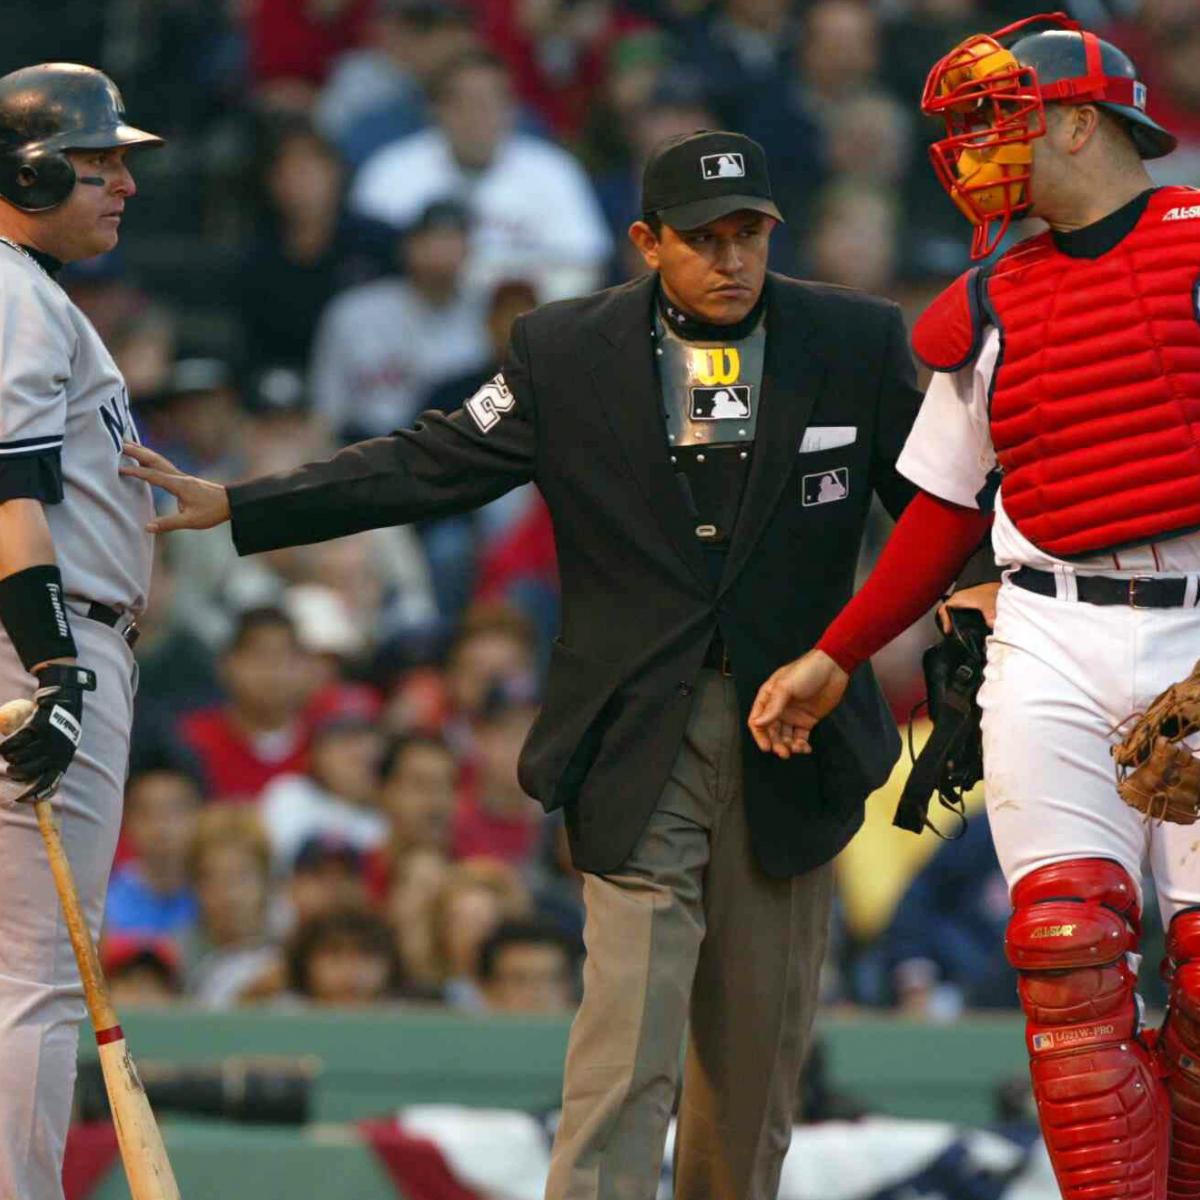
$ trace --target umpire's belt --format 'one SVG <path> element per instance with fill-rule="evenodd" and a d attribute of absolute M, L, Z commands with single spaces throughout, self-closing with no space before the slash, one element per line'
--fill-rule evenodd
<path fill-rule="evenodd" d="M 1196 606 L 1200 597 L 1200 589 L 1196 576 L 1138 576 L 1126 578 L 1098 575 L 1074 575 L 1074 596 L 1055 573 L 1023 566 L 1008 577 L 1011 582 L 1025 589 L 1045 596 L 1076 600 L 1097 605 L 1119 605 L 1142 609 L 1152 609 Z"/>
<path fill-rule="evenodd" d="M 80 615 L 103 624 L 117 631 L 131 649 L 139 638 L 139 632 L 135 620 L 128 612 L 97 602 L 79 598 L 68 598 L 67 607 Z"/>

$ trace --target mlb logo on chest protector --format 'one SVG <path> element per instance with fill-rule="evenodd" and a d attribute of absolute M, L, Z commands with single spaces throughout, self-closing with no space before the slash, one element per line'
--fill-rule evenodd
<path fill-rule="evenodd" d="M 816 506 L 843 500 L 849 495 L 849 468 L 842 467 L 806 475 L 802 479 L 802 502 L 804 506 Z"/>
<path fill-rule="evenodd" d="M 750 385 L 734 385 L 726 387 L 690 387 L 690 418 L 695 421 L 744 420 L 751 416 L 750 395 Z"/>
<path fill-rule="evenodd" d="M 707 180 L 742 177 L 746 175 L 744 158 L 741 153 L 732 152 L 702 156 L 700 161 L 702 176 Z"/>

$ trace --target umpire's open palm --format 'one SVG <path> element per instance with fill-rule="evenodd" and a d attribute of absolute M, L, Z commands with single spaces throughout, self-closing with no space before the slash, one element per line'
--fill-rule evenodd
<path fill-rule="evenodd" d="M 760 688 L 748 720 L 750 731 L 759 749 L 786 759 L 794 753 L 811 754 L 809 735 L 819 720 L 828 714 L 841 701 L 850 677 L 831 657 L 819 650 L 811 650 L 800 658 L 784 665 L 772 674 Z"/>
<path fill-rule="evenodd" d="M 207 529 L 227 521 L 230 516 L 228 496 L 224 486 L 182 472 L 164 456 L 139 444 L 126 442 L 123 446 L 123 454 L 137 462 L 138 466 L 121 465 L 120 475 L 141 479 L 172 494 L 178 502 L 178 512 L 157 517 L 147 525 L 148 531 L 156 533 L 185 529 Z"/>

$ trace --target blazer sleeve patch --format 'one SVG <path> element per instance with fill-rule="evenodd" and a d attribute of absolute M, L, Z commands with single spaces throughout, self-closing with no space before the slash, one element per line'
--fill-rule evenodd
<path fill-rule="evenodd" d="M 502 371 L 482 386 L 463 406 L 474 422 L 481 433 L 486 434 L 498 424 L 503 415 L 511 411 L 515 405 L 515 397 L 507 385 Z"/>

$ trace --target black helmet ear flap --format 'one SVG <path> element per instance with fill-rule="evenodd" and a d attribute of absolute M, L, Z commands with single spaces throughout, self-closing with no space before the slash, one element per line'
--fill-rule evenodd
<path fill-rule="evenodd" d="M 66 200 L 75 186 L 76 176 L 73 167 L 65 152 L 34 147 L 0 154 L 0 196 L 23 211 L 36 212 L 52 209 Z"/>

